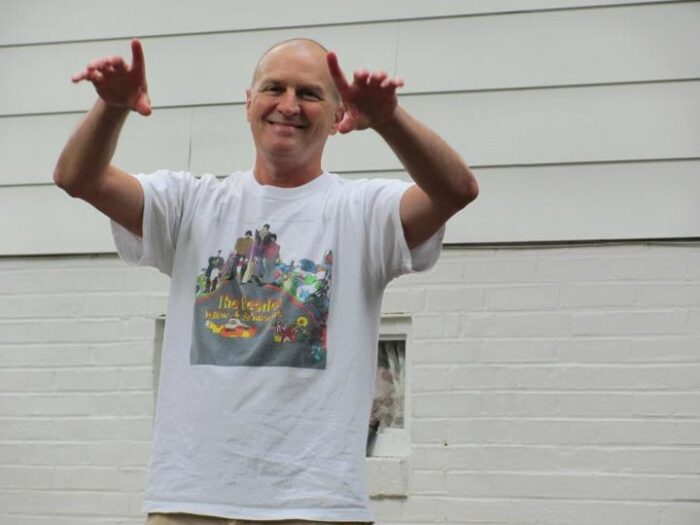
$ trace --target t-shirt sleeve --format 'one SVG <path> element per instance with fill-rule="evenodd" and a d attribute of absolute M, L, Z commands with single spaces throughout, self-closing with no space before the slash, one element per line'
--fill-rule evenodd
<path fill-rule="evenodd" d="M 380 276 L 383 282 L 387 283 L 392 279 L 406 273 L 427 270 L 433 267 L 439 258 L 445 229 L 444 225 L 427 240 L 413 249 L 409 249 L 404 233 L 400 215 L 400 204 L 402 196 L 413 184 L 404 181 L 394 180 L 375 181 L 370 181 L 366 200 L 368 223 L 370 259 L 374 259 L 374 265 L 380 269 Z"/>
<path fill-rule="evenodd" d="M 143 237 L 139 237 L 130 232 L 116 222 L 111 221 L 113 238 L 120 257 L 125 261 L 133 264 L 156 267 L 163 273 L 171 275 L 174 257 L 180 228 L 192 187 L 196 186 L 197 180 L 187 173 L 163 170 L 150 174 L 142 174 L 134 175 L 144 190 Z"/>

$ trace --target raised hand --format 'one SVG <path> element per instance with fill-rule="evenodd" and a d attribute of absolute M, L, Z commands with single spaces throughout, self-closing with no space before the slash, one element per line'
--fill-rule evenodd
<path fill-rule="evenodd" d="M 345 115 L 338 127 L 338 132 L 347 133 L 354 130 L 361 130 L 370 127 L 375 127 L 389 120 L 394 116 L 398 103 L 396 90 L 404 84 L 400 78 L 389 78 L 385 71 L 370 73 L 365 69 L 354 72 L 352 85 L 348 83 L 339 65 L 337 55 L 331 51 L 327 55 L 327 60 L 331 76 L 338 90 L 345 109 Z"/>
<path fill-rule="evenodd" d="M 86 80 L 93 84 L 98 94 L 108 106 L 121 107 L 136 111 L 140 114 L 146 116 L 150 115 L 152 110 L 146 82 L 144 53 L 141 44 L 137 38 L 131 41 L 132 63 L 129 67 L 121 56 L 112 56 L 94 60 L 82 71 L 70 78 L 75 83 Z"/>

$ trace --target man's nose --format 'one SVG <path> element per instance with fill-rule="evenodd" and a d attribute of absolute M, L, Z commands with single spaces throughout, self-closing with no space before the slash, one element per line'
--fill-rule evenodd
<path fill-rule="evenodd" d="M 278 106 L 279 111 L 285 115 L 293 115 L 299 113 L 300 108 L 296 94 L 294 90 L 288 88 L 281 97 L 279 101 Z"/>

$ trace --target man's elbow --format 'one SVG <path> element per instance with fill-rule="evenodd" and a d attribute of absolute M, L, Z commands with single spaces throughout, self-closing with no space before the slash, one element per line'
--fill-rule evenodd
<path fill-rule="evenodd" d="M 53 180 L 54 184 L 67 193 L 72 197 L 78 197 L 77 193 L 77 189 L 74 185 L 70 184 L 70 178 L 66 176 L 65 172 L 60 167 L 60 165 L 57 165 L 54 170 L 53 175 Z"/>
<path fill-rule="evenodd" d="M 459 186 L 458 190 L 453 193 L 453 205 L 457 211 L 458 211 L 464 208 L 478 197 L 479 193 L 479 186 L 477 181 L 471 171 L 467 168 L 463 181 Z"/>
<path fill-rule="evenodd" d="M 60 164 L 54 169 L 53 176 L 54 184 L 67 193 L 70 197 L 85 199 L 89 189 L 85 184 L 80 184 L 76 182 L 75 178 L 70 176 L 65 169 L 61 169 Z"/>

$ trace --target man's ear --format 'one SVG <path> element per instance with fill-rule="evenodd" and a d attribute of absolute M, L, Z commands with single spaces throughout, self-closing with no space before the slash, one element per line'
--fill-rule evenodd
<path fill-rule="evenodd" d="M 333 135 L 338 131 L 338 127 L 340 123 L 343 119 L 345 115 L 345 109 L 343 104 L 339 102 L 339 104 L 335 111 L 334 116 L 334 123 L 330 134 Z"/>
<path fill-rule="evenodd" d="M 247 121 L 250 122 L 250 115 L 251 97 L 251 93 L 252 93 L 250 88 L 245 89 L 246 97 L 246 103 L 245 101 L 246 115 Z"/>

